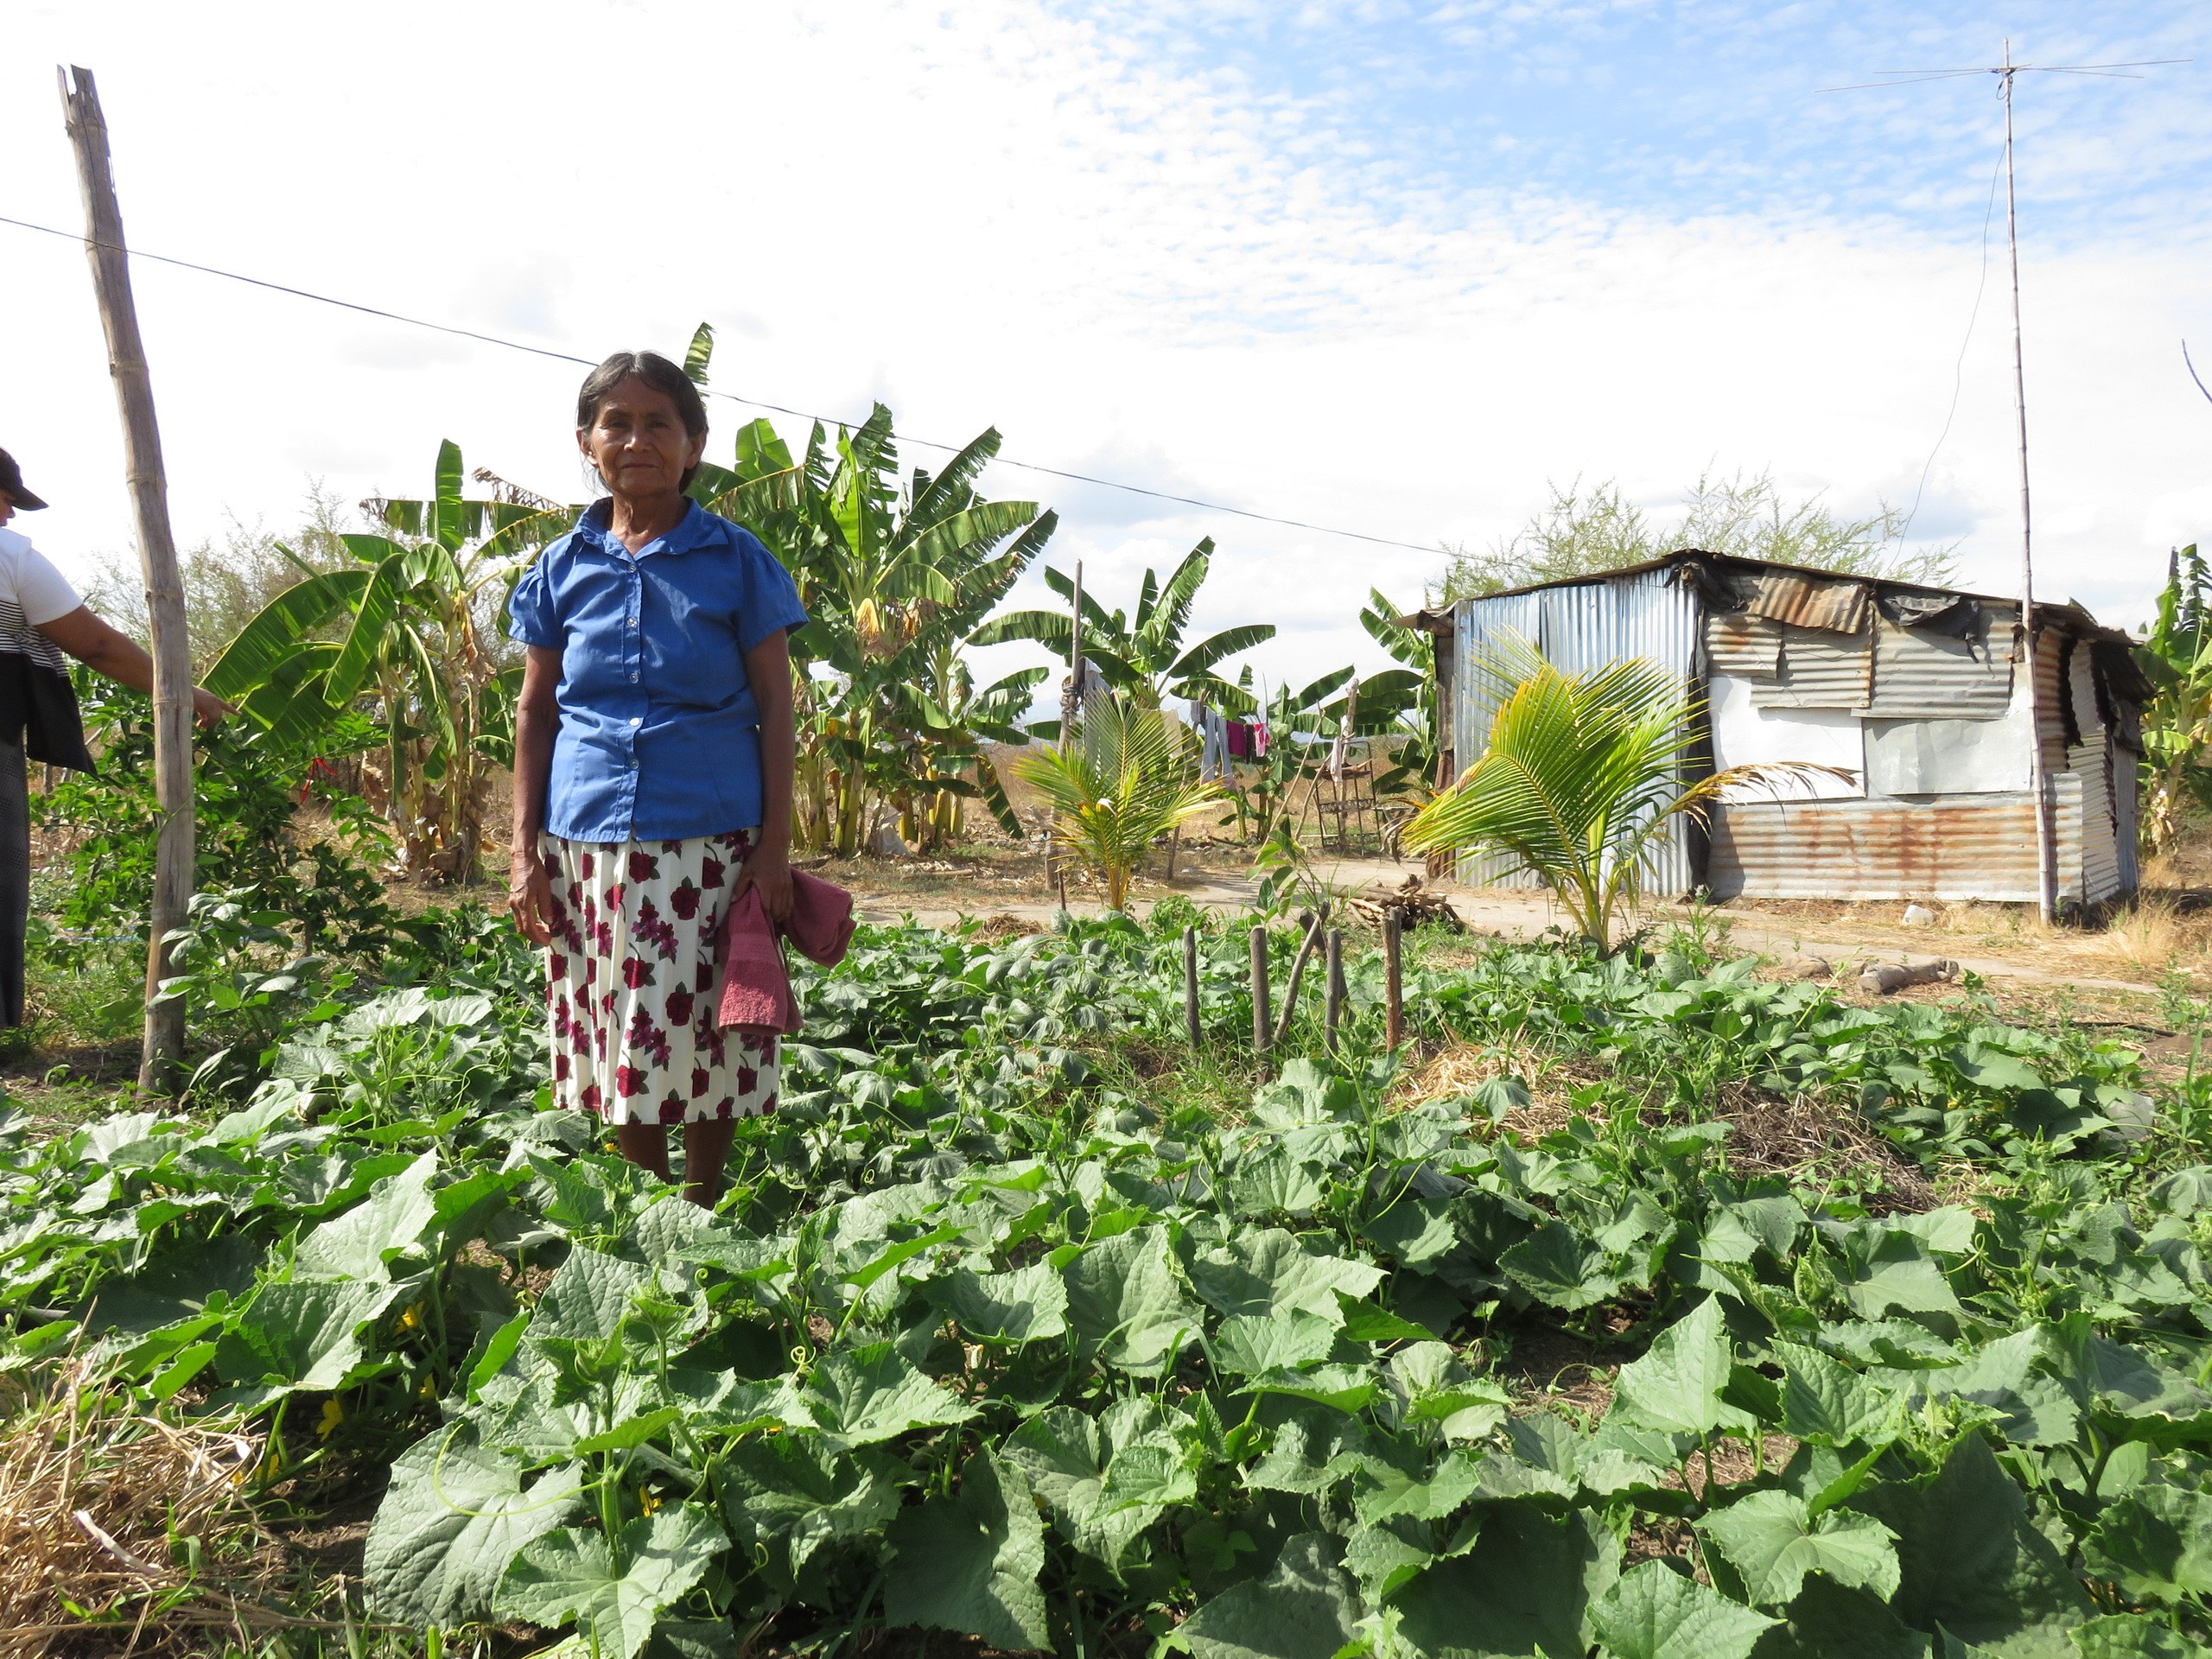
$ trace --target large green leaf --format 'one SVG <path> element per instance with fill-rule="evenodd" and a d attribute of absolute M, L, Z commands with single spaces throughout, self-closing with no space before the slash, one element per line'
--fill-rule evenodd
<path fill-rule="evenodd" d="M 1737 1571 L 1752 1603 L 1779 1607 L 1796 1599 L 1808 1573 L 1821 1573 L 1840 1584 L 1871 1590 L 1886 1601 L 1899 1587 L 1899 1570 L 1894 1534 L 1870 1516 L 1846 1510 L 1832 1510 L 1812 1518 L 1803 1500 L 1783 1491 L 1765 1491 L 1749 1495 L 1699 1520 L 1697 1527 Z"/>
<path fill-rule="evenodd" d="M 836 1351 L 824 1356 L 808 1376 L 798 1396 L 815 1423 L 832 1443 L 849 1448 L 874 1444 L 918 1427 L 938 1427 L 963 1422 L 975 1415 L 976 1408 L 918 1371 L 887 1342 Z"/>
<path fill-rule="evenodd" d="M 2070 1637 L 2082 1659 L 2196 1659 L 2202 1652 L 2201 1645 L 2157 1619 L 2140 1614 L 2118 1614 L 2098 1618 L 2073 1629 Z"/>
<path fill-rule="evenodd" d="M 652 1635 L 659 1615 L 696 1585 L 728 1541 L 711 1515 L 696 1505 L 686 1504 L 626 1525 L 616 1552 L 601 1534 L 569 1529 L 556 1531 L 527 1542 L 506 1572 L 494 1604 L 498 1612 L 553 1627 L 574 1621 L 603 1659 L 632 1659 Z"/>
<path fill-rule="evenodd" d="M 1882 1522 L 1896 1535 L 1902 1582 L 1892 1605 L 1907 1625 L 1932 1636 L 1940 1625 L 1953 1635 L 2009 1656 L 2059 1655 L 2069 1650 L 2064 1630 L 2086 1617 L 2091 1608 L 2080 1583 L 2029 1520 L 2024 1497 L 1979 1434 L 1968 1434 L 1954 1448 L 1942 1471 L 1916 1482 L 1886 1482 L 1860 1488 L 1849 1504 Z"/>
<path fill-rule="evenodd" d="M 233 701 L 270 680 L 279 668 L 316 629 L 353 609 L 372 577 L 367 570 L 348 569 L 308 577 L 278 594 L 233 637 L 205 677 L 205 687 L 217 695 Z"/>
<path fill-rule="evenodd" d="M 531 1327 L 531 1335 L 571 1341 L 601 1340 L 613 1335 L 630 1312 L 636 1296 L 652 1286 L 654 1270 L 642 1264 L 588 1248 L 573 1249 L 546 1287 Z"/>
<path fill-rule="evenodd" d="M 1726 1332 L 1720 1299 L 1710 1297 L 1659 1335 L 1645 1355 L 1623 1367 L 1617 1378 L 1613 1414 L 1630 1423 L 1669 1433 L 1704 1435 L 1723 1427 L 1743 1427 L 1751 1421 L 1747 1414 L 1721 1399 L 1732 1375 L 1732 1348 Z"/>
<path fill-rule="evenodd" d="M 996 1344 L 1019 1344 L 1061 1335 L 1066 1331 L 1067 1289 L 1062 1279 L 1046 1264 L 1039 1262 L 1002 1273 L 979 1274 L 963 1268 L 931 1287 L 967 1336 L 973 1339 Z"/>
<path fill-rule="evenodd" d="M 438 1217 L 438 1205 L 429 1191 L 429 1182 L 439 1168 L 438 1154 L 427 1151 L 400 1173 L 378 1184 L 367 1201 L 320 1225 L 301 1240 L 294 1262 L 295 1276 L 383 1281 L 391 1279 L 391 1259 L 416 1247 Z"/>
<path fill-rule="evenodd" d="M 1539 1654 L 1545 1659 L 1583 1659 L 1587 1647 L 1583 1630 L 1592 1599 L 1611 1588 L 1618 1571 L 1619 1546 L 1594 1511 L 1578 1511 L 1557 1520 L 1533 1503 L 1516 1502 L 1488 1507 L 1472 1549 L 1434 1562 L 1397 1593 L 1401 1632 L 1417 1651 L 1435 1659 L 1516 1659 Z"/>
<path fill-rule="evenodd" d="M 1782 1395 L 1783 1428 L 1790 1434 L 1816 1445 L 1840 1447 L 1874 1437 L 1899 1413 L 1897 1402 L 1888 1391 L 1815 1349 L 1793 1343 L 1776 1342 L 1771 1348 L 1785 1367 Z"/>
<path fill-rule="evenodd" d="M 985 1449 L 974 1453 L 963 1466 L 957 1493 L 902 1510 L 888 1529 L 891 1559 L 883 1571 L 885 1617 L 893 1625 L 918 1625 L 976 1636 L 1000 1648 L 1018 1650 L 1048 1649 L 1052 1638 L 1039 1579 L 1045 1561 L 1043 1528 L 1022 1474 Z"/>
<path fill-rule="evenodd" d="M 1357 1259 L 1323 1250 L 1309 1251 L 1292 1235 L 1277 1228 L 1234 1233 L 1225 1244 L 1200 1252 L 1191 1266 L 1192 1281 L 1202 1297 L 1225 1315 L 1265 1318 L 1301 1312 L 1335 1325 L 1343 1321 L 1338 1293 L 1358 1299 L 1366 1297 L 1384 1277 L 1381 1269 Z"/>
<path fill-rule="evenodd" d="M 1104 1362 L 1136 1375 L 1155 1376 L 1202 1332 L 1204 1313 L 1186 1295 L 1164 1229 L 1150 1225 L 1087 1246 L 1064 1269 L 1070 1325 Z"/>
<path fill-rule="evenodd" d="M 1611 1659 L 1746 1659 L 1766 1631 L 1778 1622 L 1729 1600 L 1659 1560 L 1649 1560 L 1624 1574 L 1592 1609 L 1592 1623 Z"/>
<path fill-rule="evenodd" d="M 2090 1572 L 2117 1582 L 2130 1596 L 2173 1603 L 2187 1597 L 2212 1598 L 2212 1494 L 2178 1486 L 2138 1485 L 2104 1511 L 2085 1546 L 2085 1554 Z"/>
<path fill-rule="evenodd" d="M 1305 1532 L 1287 1540 L 1273 1569 L 1264 1580 L 1247 1580 L 1211 1598 L 1176 1631 L 1195 1659 L 1331 1659 L 1353 1642 L 1358 1611 L 1351 1583 L 1338 1564 L 1342 1546 L 1328 1535 Z"/>
<path fill-rule="evenodd" d="M 213 1362 L 225 1382 L 270 1392 L 337 1389 L 347 1384 L 365 1359 L 359 1329 L 385 1313 L 406 1290 L 406 1287 L 379 1282 L 322 1280 L 264 1282 L 219 1343 Z"/>
<path fill-rule="evenodd" d="M 467 1429 L 442 1428 L 416 1444 L 392 1463 L 389 1487 L 369 1529 L 363 1566 L 372 1611 L 388 1618 L 420 1625 L 450 1625 L 486 1618 L 509 1564 L 524 1545 L 562 1525 L 580 1501 L 583 1471 L 577 1465 L 550 1471 L 525 1489 L 520 1464 L 480 1446 Z"/>
<path fill-rule="evenodd" d="M 912 1479 L 912 1471 L 893 1456 L 875 1452 L 844 1452 L 811 1434 L 785 1434 L 748 1439 L 734 1446 L 723 1466 L 718 1489 L 732 1537 L 743 1556 L 772 1565 L 784 1593 L 791 1593 L 802 1572 L 825 1545 L 861 1541 L 878 1533 L 899 1509 L 901 1483 Z"/>

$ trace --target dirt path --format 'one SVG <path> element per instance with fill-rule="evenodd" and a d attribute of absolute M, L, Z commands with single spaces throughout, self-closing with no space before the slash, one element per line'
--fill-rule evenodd
<path fill-rule="evenodd" d="M 1941 955 L 1985 977 L 2031 984 L 2155 995 L 2158 987 L 2146 979 L 2085 973 L 2064 959 L 2079 952 L 2063 934 L 2028 940 L 2022 950 L 1992 951 L 1986 933 L 1955 929 L 1908 929 L 1896 924 L 1903 906 L 1834 906 L 1847 914 L 1821 917 L 1774 914 L 1756 907 L 1719 907 L 1707 913 L 1726 927 L 1731 941 L 1740 949 L 1779 957 L 1819 956 L 1839 969 L 1875 955 L 1886 961 L 1923 962 Z M 1052 900 L 979 891 L 972 903 L 952 902 L 943 893 L 918 900 L 892 892 L 871 890 L 864 881 L 855 886 L 863 918 L 888 923 L 907 914 L 929 925 L 950 926 L 965 917 L 1008 916 L 1030 924 L 1049 925 L 1058 908 Z M 1473 930 L 1516 941 L 1531 939 L 1564 921 L 1563 914 L 1542 891 L 1468 887 L 1445 880 L 1434 884 Z M 1372 893 L 1392 890 L 1417 867 L 1377 858 L 1317 861 L 1315 877 L 1333 891 Z M 1170 890 L 1204 907 L 1235 910 L 1251 903 L 1257 884 L 1250 875 L 1210 870 L 1179 878 Z M 1662 927 L 1688 914 L 1680 906 L 1649 906 L 1645 918 Z M 1147 912 L 1157 894 L 1132 900 L 1135 912 Z M 1077 913 L 1094 912 L 1098 906 L 1077 899 Z M 2099 969 L 2121 965 L 2098 961 Z"/>

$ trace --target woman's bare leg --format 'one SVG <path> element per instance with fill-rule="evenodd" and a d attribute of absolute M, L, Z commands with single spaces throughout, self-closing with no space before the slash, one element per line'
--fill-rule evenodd
<path fill-rule="evenodd" d="M 734 1141 L 735 1125 L 734 1119 L 691 1121 L 685 1126 L 686 1196 L 693 1202 L 710 1211 L 715 1204 L 727 1160 Z"/>
<path fill-rule="evenodd" d="M 625 1159 L 658 1177 L 664 1183 L 671 1179 L 668 1138 L 665 1128 L 658 1123 L 626 1122 L 613 1126 L 617 1144 Z"/>

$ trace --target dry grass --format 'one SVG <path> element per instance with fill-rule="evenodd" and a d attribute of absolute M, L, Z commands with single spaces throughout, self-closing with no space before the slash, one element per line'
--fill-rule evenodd
<path fill-rule="evenodd" d="M 1904 1161 L 1866 1116 L 1847 1103 L 1813 1095 L 1788 1098 L 1764 1094 L 1741 1084 L 1724 1087 L 1719 1118 L 1732 1128 L 1725 1149 L 1730 1168 L 1738 1174 L 1781 1174 L 1818 1192 L 1846 1178 L 1863 1192 L 1871 1209 L 1892 1212 L 1922 1212 L 1937 1205 L 1939 1194 L 1916 1166 Z"/>
<path fill-rule="evenodd" d="M 1453 1042 L 1399 1076 L 1387 1096 L 1389 1106 L 1402 1109 L 1435 1101 L 1469 1097 L 1481 1086 L 1503 1075 L 1518 1078 L 1529 1091 L 1529 1104 L 1513 1109 L 1497 1122 L 1497 1128 L 1528 1147 L 1567 1127 L 1580 1113 L 1572 1102 L 1573 1090 L 1601 1077 L 1596 1068 L 1573 1057 L 1551 1057 L 1525 1044 L 1475 1045 Z"/>
<path fill-rule="evenodd" d="M 0 1656 L 12 1659 L 47 1654 L 76 1659 L 128 1654 L 140 1659 L 191 1651 L 208 1637 L 229 1631 L 244 1645 L 253 1630 L 312 1623 L 263 1605 L 261 1596 L 283 1568 L 283 1551 L 255 1523 L 242 1484 L 263 1453 L 259 1439 L 219 1428 L 169 1422 L 134 1412 L 127 1398 L 101 1386 L 82 1360 L 67 1359 L 29 1382 L 12 1377 L 0 1440 Z M 185 1565 L 188 1548 L 197 1555 L 197 1569 Z"/>

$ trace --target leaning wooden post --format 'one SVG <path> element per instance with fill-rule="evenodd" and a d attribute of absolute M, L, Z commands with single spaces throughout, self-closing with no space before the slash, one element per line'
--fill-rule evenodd
<path fill-rule="evenodd" d="M 1195 926 L 1185 926 L 1183 936 L 1184 1001 L 1188 1040 L 1194 1053 L 1200 1048 L 1202 1033 L 1200 1019 L 1198 933 Z"/>
<path fill-rule="evenodd" d="M 1386 1047 L 1394 1054 L 1402 1044 L 1403 1033 L 1402 932 L 1403 912 L 1395 906 L 1386 912 L 1383 931 L 1386 976 Z"/>
<path fill-rule="evenodd" d="M 169 933 L 184 924 L 194 882 L 195 841 L 191 744 L 192 687 L 185 607 L 166 499 L 166 481 L 153 397 L 132 295 L 124 233 L 111 168 L 107 134 L 92 73 L 75 67 L 59 72 L 67 133 L 73 145 L 86 219 L 86 247 L 122 418 L 127 475 L 149 608 L 155 672 L 153 693 L 156 795 L 161 815 L 151 902 L 140 1088 L 166 1093 L 184 1053 L 181 1001 L 156 1001 L 160 983 L 170 972 Z"/>
<path fill-rule="evenodd" d="M 1296 1007 L 1304 972 L 1319 943 L 1328 918 L 1329 906 L 1325 900 L 1318 913 L 1308 912 L 1305 914 L 1306 929 L 1287 979 L 1283 1007 L 1273 1036 L 1274 1046 L 1280 1046 L 1287 1040 Z"/>
<path fill-rule="evenodd" d="M 1267 930 L 1263 925 L 1255 925 L 1250 931 L 1250 965 L 1253 1011 L 1253 1041 L 1255 1055 L 1262 1078 L 1268 1073 L 1271 1032 L 1268 1014 L 1268 976 Z"/>
<path fill-rule="evenodd" d="M 1343 931 L 1339 929 L 1331 929 L 1327 937 L 1325 962 L 1325 1044 L 1332 1057 L 1337 1052 L 1339 1027 L 1346 994 L 1343 964 Z"/>

